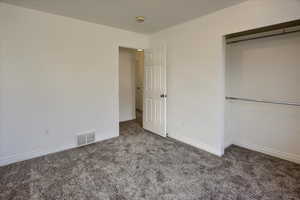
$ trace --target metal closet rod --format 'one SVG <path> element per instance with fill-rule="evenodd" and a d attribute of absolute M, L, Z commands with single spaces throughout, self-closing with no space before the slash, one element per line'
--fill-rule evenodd
<path fill-rule="evenodd" d="M 240 101 L 255 102 L 261 103 L 276 104 L 282 105 L 295 106 L 300 106 L 300 104 L 296 103 L 281 102 L 275 101 L 259 100 L 245 98 L 231 97 L 226 96 L 226 100 L 235 100 Z"/>
<path fill-rule="evenodd" d="M 277 33 L 268 35 L 260 36 L 252 38 L 243 39 L 239 40 L 226 42 L 226 44 L 238 43 L 241 42 L 253 40 L 265 38 L 277 36 L 290 34 L 300 32 L 300 30 L 295 30 L 297 31 L 292 31 L 284 32 L 284 31 L 281 33 Z"/>

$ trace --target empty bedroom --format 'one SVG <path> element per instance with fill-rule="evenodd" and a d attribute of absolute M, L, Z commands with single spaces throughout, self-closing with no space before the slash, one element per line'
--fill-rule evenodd
<path fill-rule="evenodd" d="M 0 0 L 0 200 L 201 200 L 300 200 L 300 0 L 155 0 L 149 1 L 127 0 L 51 0 Z"/>

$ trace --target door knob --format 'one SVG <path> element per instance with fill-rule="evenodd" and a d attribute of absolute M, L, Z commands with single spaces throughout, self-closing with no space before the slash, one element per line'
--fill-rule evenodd
<path fill-rule="evenodd" d="M 160 97 L 162 98 L 166 98 L 168 96 L 164 94 L 161 94 Z"/>

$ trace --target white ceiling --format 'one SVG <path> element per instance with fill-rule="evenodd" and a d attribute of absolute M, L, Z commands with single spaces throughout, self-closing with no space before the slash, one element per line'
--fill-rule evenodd
<path fill-rule="evenodd" d="M 153 33 L 162 29 L 199 17 L 227 7 L 246 1 L 247 0 L 3 0 L 1 1 L 19 6 L 38 10 L 79 19 L 91 22 L 142 33 Z M 140 15 L 145 16 L 146 20 L 142 25 L 135 22 L 135 17 Z"/>

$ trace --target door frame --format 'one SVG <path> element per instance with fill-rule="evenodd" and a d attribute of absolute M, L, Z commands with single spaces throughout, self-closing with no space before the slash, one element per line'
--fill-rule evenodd
<path fill-rule="evenodd" d="M 119 85 L 120 79 L 119 75 L 120 65 L 119 61 L 120 55 L 120 48 L 130 49 L 135 50 L 148 48 L 149 47 L 138 48 L 140 47 L 127 46 L 121 45 L 117 45 L 115 50 L 117 53 L 117 57 L 116 62 L 117 68 L 116 72 L 117 80 L 116 85 L 117 91 L 116 89 L 117 96 L 116 94 L 117 98 L 115 100 L 116 109 L 115 110 L 115 117 L 117 126 L 117 136 L 121 135 L 120 134 L 120 106 L 119 101 L 120 97 L 119 93 L 120 89 Z M 144 98 L 143 101 L 144 103 Z"/>
<path fill-rule="evenodd" d="M 120 65 L 119 60 L 120 56 L 119 51 L 120 48 L 124 48 L 136 50 L 141 49 L 145 50 L 146 48 L 141 48 L 129 46 L 117 45 L 116 52 L 117 50 L 117 75 L 117 81 L 116 85 L 117 89 L 117 99 L 115 100 L 116 104 L 116 110 L 117 128 L 117 132 L 118 132 L 117 136 L 121 135 L 120 134 L 120 118 L 119 113 L 120 109 L 119 104 L 119 97 L 120 99 L 119 92 L 120 89 L 119 86 L 120 79 L 119 74 L 119 69 Z M 166 114 L 165 118 L 166 128 L 166 137 L 168 137 L 167 128 L 168 121 L 167 114 L 167 108 L 168 102 L 166 99 Z M 166 76 L 165 80 L 166 88 L 166 94 L 167 92 L 167 72 L 168 74 L 167 65 L 167 59 L 165 60 L 166 70 Z M 143 92 L 143 106 L 145 101 L 144 96 L 144 89 Z M 144 71 L 145 69 L 145 61 L 144 62 Z M 143 81 L 145 81 L 145 76 L 144 79 Z M 167 57 L 167 53 L 166 51 L 166 55 Z M 146 47 L 148 48 L 150 47 Z M 143 58 L 145 59 L 145 57 Z"/>

